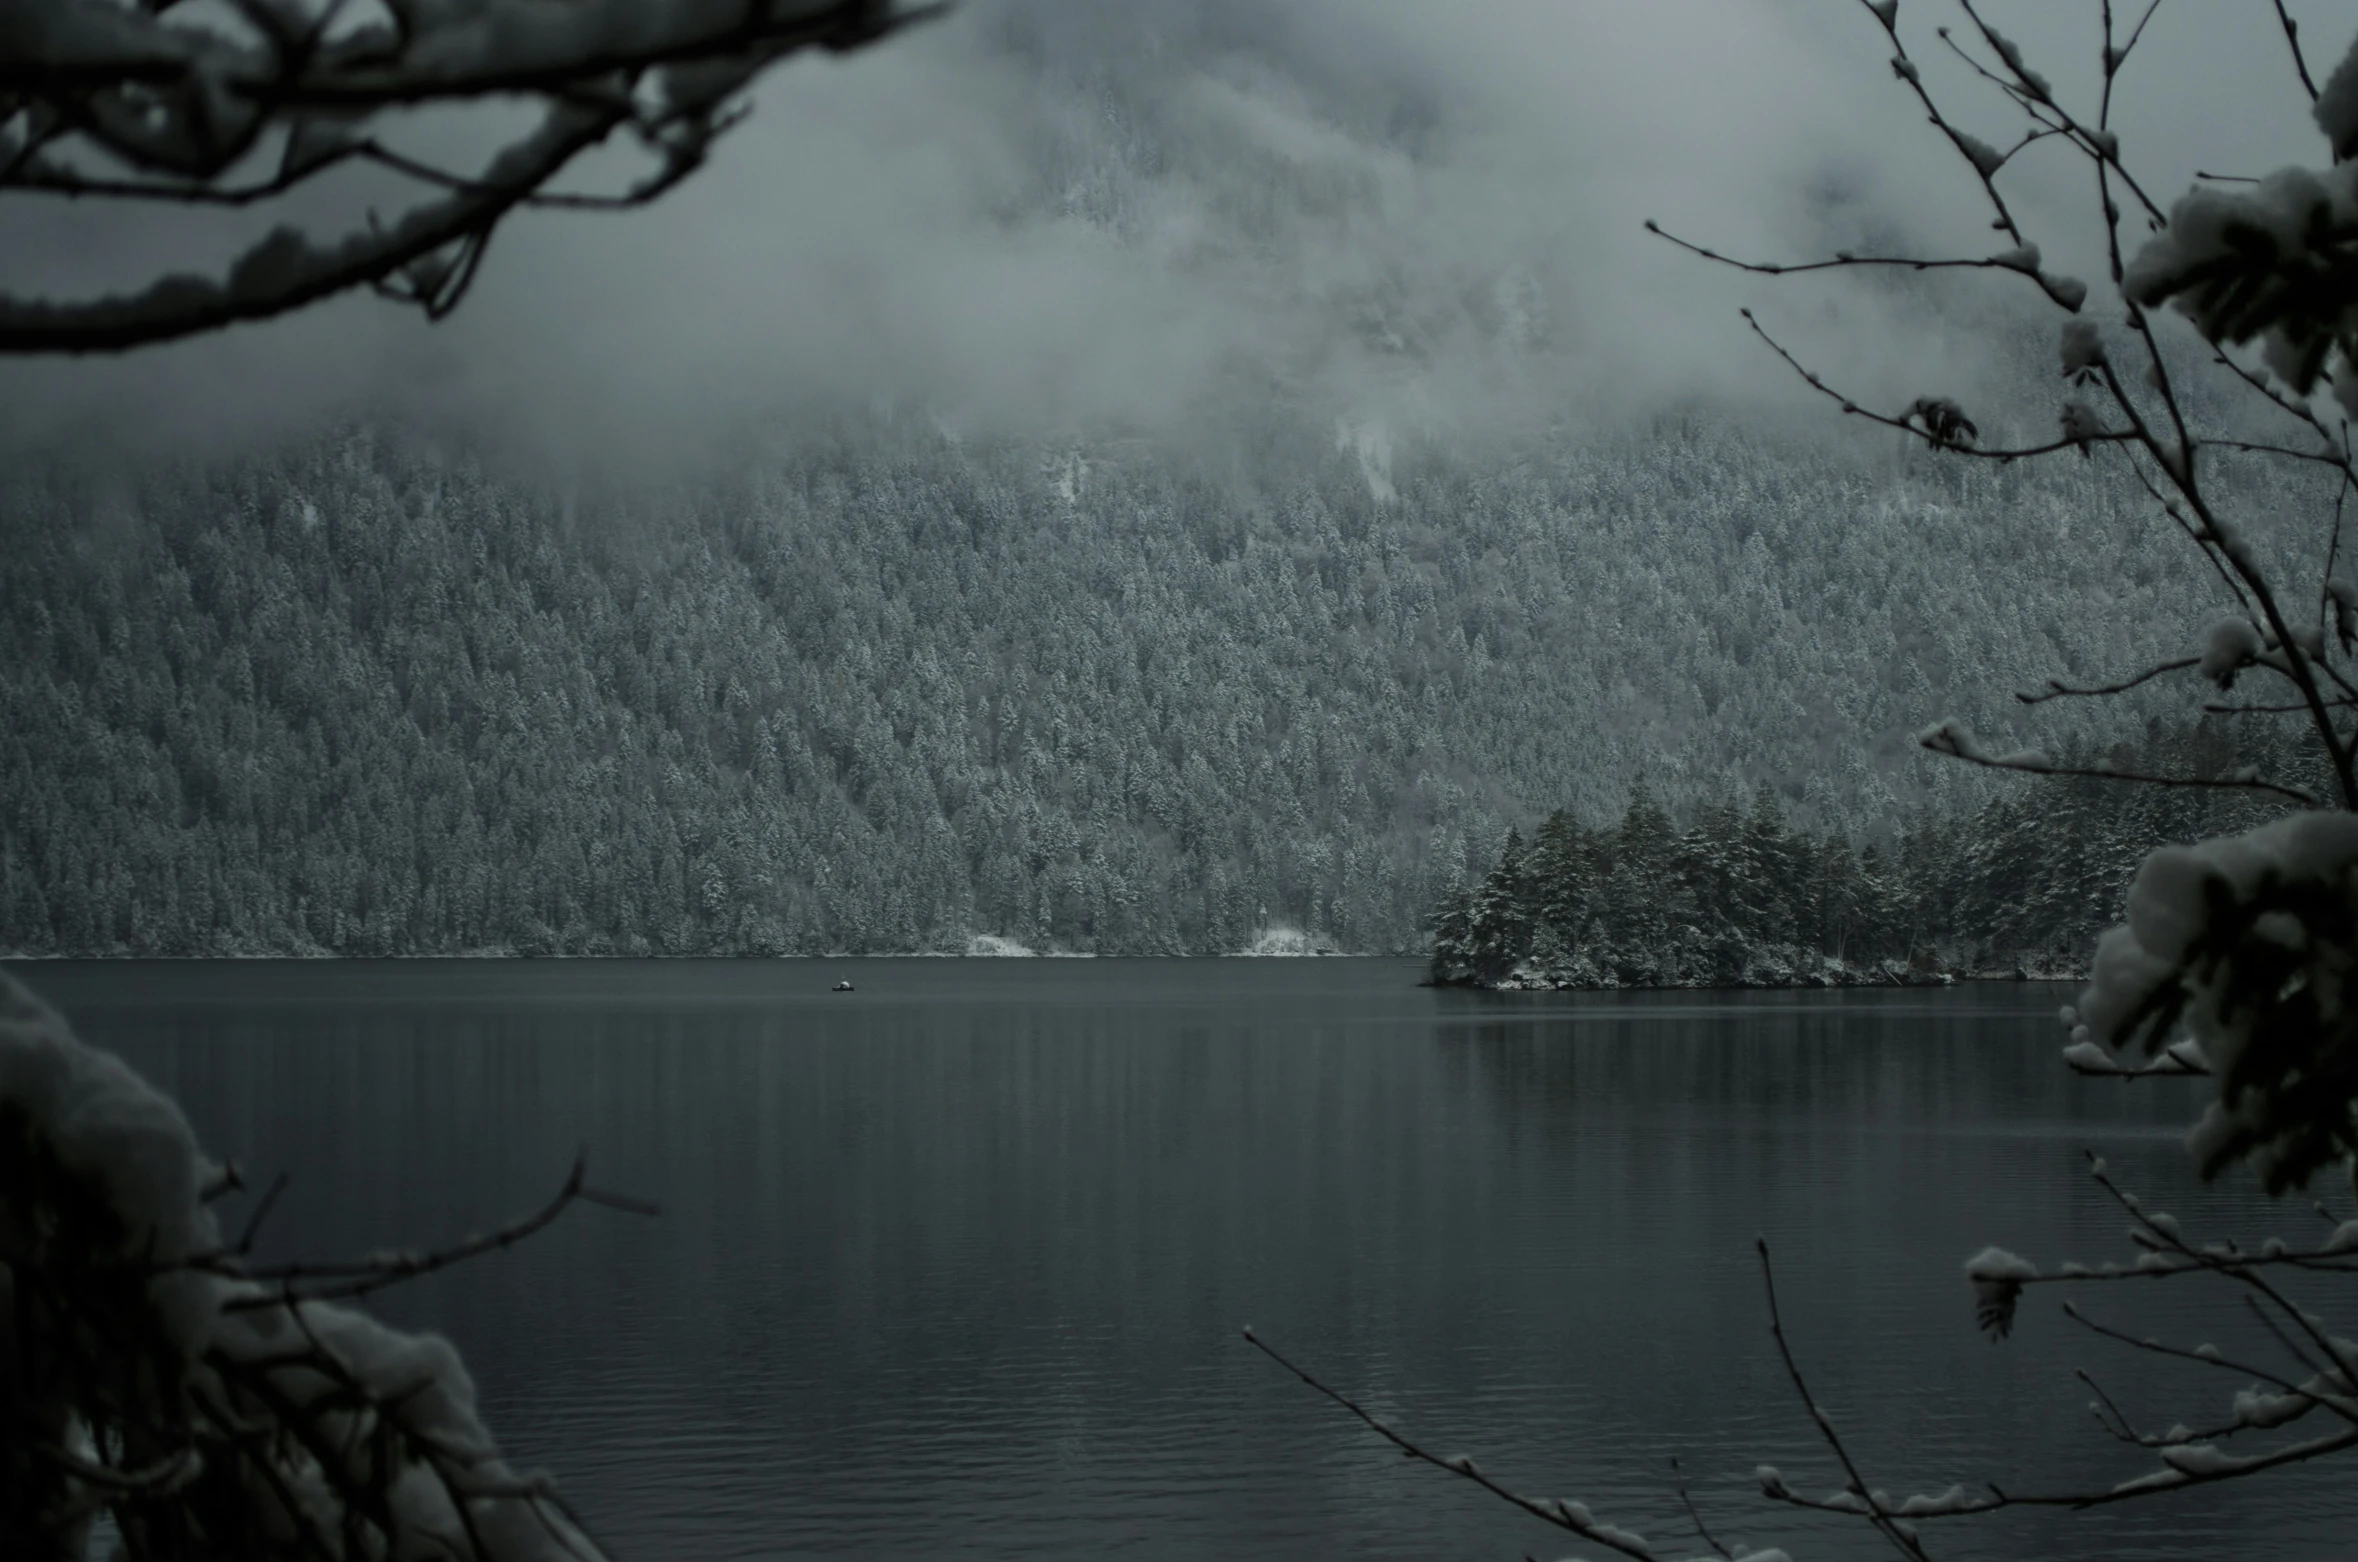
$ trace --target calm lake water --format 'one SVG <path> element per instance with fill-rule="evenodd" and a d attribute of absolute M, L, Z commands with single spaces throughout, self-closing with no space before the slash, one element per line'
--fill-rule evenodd
<path fill-rule="evenodd" d="M 656 1220 L 585 1208 L 521 1248 L 393 1294 L 381 1310 L 457 1340 L 510 1451 L 553 1470 L 619 1557 L 1508 1558 L 1589 1550 L 1442 1472 L 1408 1462 L 1239 1340 L 1245 1323 L 1401 1426 L 1535 1493 L 1575 1497 L 1660 1543 L 1688 1532 L 1669 1479 L 1673 1455 L 1719 1535 L 1813 1559 L 1883 1556 L 1865 1532 L 1763 1502 L 1748 1473 L 1764 1461 L 1816 1493 L 1841 1483 L 1775 1362 L 1752 1241 L 1767 1236 L 1802 1364 L 1877 1484 L 1908 1492 L 1992 1479 L 2017 1490 L 2107 1484 L 2150 1466 L 2096 1430 L 2074 1364 L 2159 1427 L 2215 1415 L 2242 1380 L 2189 1372 L 2084 1335 L 2035 1291 L 2011 1342 L 1977 1334 L 1961 1260 L 1990 1240 L 2042 1261 L 2129 1257 L 2121 1217 L 2085 1174 L 2085 1147 L 2200 1231 L 2306 1233 L 2314 1213 L 2194 1183 L 2178 1140 L 2190 1090 L 2077 1081 L 2058 1064 L 2057 987 L 1809 994 L 1483 995 L 1420 989 L 1407 961 L 917 961 L 27 964 L 17 973 L 179 1098 L 211 1152 L 295 1179 L 265 1246 L 317 1255 L 446 1241 L 537 1205 L 584 1146 L 597 1182 L 662 1202 Z M 2346 1463 L 2104 1512 L 1950 1521 L 1931 1536 L 1941 1558 L 2344 1558 L 2358 1551 L 2358 1487 Z M 2281 1359 L 2220 1286 L 2104 1286 L 2081 1301 L 2124 1327 Z"/>

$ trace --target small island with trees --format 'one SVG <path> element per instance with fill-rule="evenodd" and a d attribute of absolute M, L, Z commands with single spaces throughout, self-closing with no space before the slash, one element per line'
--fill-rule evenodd
<path fill-rule="evenodd" d="M 2164 773 L 2224 782 L 2251 764 L 2260 746 L 2270 774 L 2301 773 L 2299 746 L 2279 736 L 2232 732 L 2217 718 L 2182 726 L 2153 725 L 2141 741 L 2065 752 L 2055 772 L 1954 818 L 1922 813 L 1881 843 L 1794 827 L 1777 792 L 1762 785 L 1746 807 L 1726 800 L 1676 822 L 1641 779 L 1619 823 L 1593 827 L 1559 808 L 1529 838 L 1512 831 L 1486 874 L 1445 889 L 1432 914 L 1432 983 L 1502 990 L 1930 985 L 1971 978 L 2084 979 L 2097 937 L 2116 921 L 2135 871 L 2150 850 L 2247 830 L 2287 811 L 2283 800 L 2250 788 L 2120 787 L 2109 777 Z"/>

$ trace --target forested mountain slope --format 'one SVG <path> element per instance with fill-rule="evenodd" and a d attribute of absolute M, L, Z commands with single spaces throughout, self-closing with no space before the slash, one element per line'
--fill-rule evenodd
<path fill-rule="evenodd" d="M 861 418 L 691 485 L 590 501 L 410 442 L 365 436 L 173 472 L 17 474 L 0 513 L 0 946 L 22 951 L 689 952 L 956 949 L 981 932 L 1077 951 L 1223 951 L 1289 923 L 1355 950 L 1414 949 L 1439 888 L 1488 866 L 1505 831 L 1559 807 L 1610 820 L 1641 774 L 1672 811 L 1766 783 L 1812 828 L 1878 833 L 1907 805 L 1967 806 L 1991 783 L 1914 755 L 1906 734 L 1940 715 L 2021 731 L 2008 692 L 2050 674 L 2113 672 L 2187 638 L 2193 562 L 2075 461 L 2019 471 L 1792 438 L 1696 414 L 1636 432 L 1491 452 L 1421 447 L 1298 425 L 1216 460 L 1133 440 L 1073 450 L 956 441 L 923 419 Z"/>

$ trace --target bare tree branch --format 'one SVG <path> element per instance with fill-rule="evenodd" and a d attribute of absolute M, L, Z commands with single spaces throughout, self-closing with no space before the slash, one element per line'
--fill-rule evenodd
<path fill-rule="evenodd" d="M 1985 752 L 1956 723 L 1944 722 L 1919 735 L 1919 744 L 1928 751 L 1990 769 L 2023 773 L 2128 782 L 2171 788 L 2254 792 L 2273 795 L 2308 806 L 2315 804 L 2314 796 L 2304 790 L 2268 781 L 2248 772 L 2225 777 L 2166 776 L 2103 766 L 2085 766 L 2056 762 L 2041 752 L 1995 755 Z"/>
<path fill-rule="evenodd" d="M 2273 0 L 2273 5 L 2286 39 L 2299 80 L 2313 103 L 2319 98 L 2319 91 L 2310 73 L 2299 39 L 2297 22 L 2291 17 L 2282 0 Z"/>
<path fill-rule="evenodd" d="M 1816 1426 L 1845 1472 L 1848 1492 L 1859 1501 L 1870 1524 L 1912 1562 L 1931 1562 L 1913 1529 L 1888 1512 L 1860 1472 L 1831 1421 L 1811 1393 L 1785 1334 L 1777 1297 L 1769 1248 L 1764 1236 L 1755 1239 L 1770 1316 L 1771 1330 L 1788 1378 Z"/>
<path fill-rule="evenodd" d="M 2113 683 L 2088 687 L 2069 686 L 2050 678 L 2047 690 L 2037 693 L 2017 692 L 2014 697 L 2023 704 L 2040 704 L 2057 698 L 2082 696 L 2099 697 L 2119 694 L 2165 674 L 2199 666 L 2203 659 L 2198 656 L 2176 659 L 2161 663 L 2144 671 Z"/>
<path fill-rule="evenodd" d="M 1939 451 L 2003 463 L 2064 451 L 2081 450 L 2093 444 L 2131 443 L 2137 436 L 2125 431 L 2066 437 L 2041 446 L 1988 448 L 1945 436 L 1937 426 L 1927 426 L 1919 421 L 1920 411 L 1901 416 L 1878 413 L 1852 400 L 1806 367 L 1764 329 L 1748 307 L 1738 311 L 1756 335 L 1816 392 L 1836 403 L 1844 413 L 1900 431 Z"/>
<path fill-rule="evenodd" d="M 1643 221 L 1644 230 L 1702 258 L 1743 271 L 1764 275 L 1787 275 L 1829 270 L 1887 268 L 1923 271 L 1953 269 L 2005 271 L 2028 277 L 2061 306 L 2076 313 L 2081 295 L 2074 291 L 2068 280 L 2049 277 L 2022 255 L 2003 255 L 1980 258 L 1928 258 L 1901 256 L 1863 256 L 1841 251 L 1827 260 L 1789 263 L 1748 261 L 1725 255 L 1663 229 L 1654 219 Z"/>
<path fill-rule="evenodd" d="M 0 295 L 0 353 L 114 352 L 270 317 L 363 286 L 440 319 L 464 298 L 497 227 L 517 209 L 623 210 L 655 202 L 703 165 L 714 143 L 744 117 L 730 101 L 776 61 L 805 50 L 854 51 L 940 13 L 938 3 L 897 8 L 893 0 L 717 0 L 692 6 L 644 0 L 578 0 L 561 10 L 527 0 L 495 0 L 446 14 L 392 4 L 390 22 L 336 30 L 343 0 L 239 0 L 246 36 L 174 19 L 172 6 L 132 9 L 64 0 L 19 0 L 20 11 L 0 29 L 0 197 L 14 191 L 121 202 L 263 210 L 338 169 L 367 164 L 400 173 L 437 193 L 395 218 L 316 240 L 291 223 L 277 226 L 213 278 L 168 271 L 142 290 L 72 302 Z M 478 174 L 458 174 L 396 151 L 365 129 L 385 112 L 517 96 L 541 107 L 539 126 L 508 143 Z M 548 187 L 581 156 L 622 133 L 636 142 L 655 167 L 618 193 L 562 192 Z M 240 181 L 228 175 L 267 146 L 279 151 L 276 171 Z"/>
<path fill-rule="evenodd" d="M 1408 1456 L 1470 1481 L 1512 1505 L 1544 1521 L 1642 1562 L 1655 1562 L 1659 1554 L 1640 1536 L 1594 1518 L 1584 1505 L 1564 1499 L 1535 1499 L 1515 1492 L 1481 1470 L 1468 1455 L 1441 1456 L 1432 1453 L 1280 1353 L 1247 1325 L 1242 1331 L 1243 1338 L 1316 1391 L 1341 1406 Z"/>
<path fill-rule="evenodd" d="M 1683 1480 L 1679 1459 L 1674 1455 L 1670 1460 L 1678 1496 L 1701 1540 L 1718 1556 L 1730 1562 L 1736 1562 L 1736 1554 L 1713 1534 L 1694 1502 Z"/>
<path fill-rule="evenodd" d="M 493 1231 L 438 1250 L 374 1255 L 355 1260 L 327 1263 L 297 1261 L 250 1269 L 231 1267 L 226 1271 L 274 1288 L 230 1299 L 224 1310 L 239 1311 L 278 1306 L 297 1301 L 347 1300 L 510 1247 L 551 1225 L 576 1201 L 596 1204 L 628 1213 L 651 1216 L 660 1212 L 651 1204 L 587 1186 L 585 1159 L 578 1155 L 568 1176 L 556 1194 L 539 1209 Z M 193 1260 L 197 1267 L 222 1267 L 218 1260 Z"/>

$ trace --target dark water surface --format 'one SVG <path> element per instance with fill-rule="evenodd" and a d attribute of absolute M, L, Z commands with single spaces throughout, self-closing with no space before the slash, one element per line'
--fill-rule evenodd
<path fill-rule="evenodd" d="M 1817 1559 L 1881 1555 L 1865 1532 L 1762 1502 L 1749 1475 L 1764 1460 L 1815 1493 L 1841 1483 L 1775 1362 L 1752 1237 L 1770 1239 L 1793 1343 L 1873 1481 L 1897 1493 L 1993 1479 L 2017 1489 L 2104 1485 L 2150 1466 L 2097 1432 L 2070 1367 L 2083 1364 L 2156 1428 L 2213 1417 L 2243 1380 L 2174 1365 L 2084 1335 L 2035 1292 L 2012 1342 L 1977 1335 L 1960 1261 L 1990 1240 L 2042 1261 L 2130 1257 L 2120 1215 L 2085 1176 L 2084 1146 L 2204 1234 L 2308 1233 L 2317 1217 L 2235 1187 L 2195 1189 L 2177 1139 L 2190 1089 L 2077 1081 L 2060 1068 L 2052 986 L 1854 994 L 1480 995 L 1420 990 L 1406 961 L 857 961 L 849 962 L 30 964 L 18 973 L 179 1098 L 211 1152 L 295 1178 L 268 1245 L 320 1255 L 446 1241 L 536 1205 L 585 1145 L 596 1181 L 662 1202 L 658 1220 L 583 1209 L 523 1247 L 394 1294 L 383 1311 L 457 1340 L 509 1449 L 555 1471 L 619 1556 L 647 1562 L 733 1557 L 1552 1557 L 1587 1547 L 1384 1445 L 1239 1340 L 1245 1322 L 1399 1424 L 1537 1494 L 1572 1496 L 1661 1542 L 1686 1529 L 1667 1475 L 1674 1454 L 1720 1535 Z M 2346 1462 L 2105 1512 L 1950 1521 L 1931 1536 L 1941 1558 L 2320 1558 L 2358 1556 L 2358 1490 Z M 2282 1360 L 2222 1289 L 2183 1281 L 2088 1288 L 2083 1304 L 2130 1329 Z"/>

